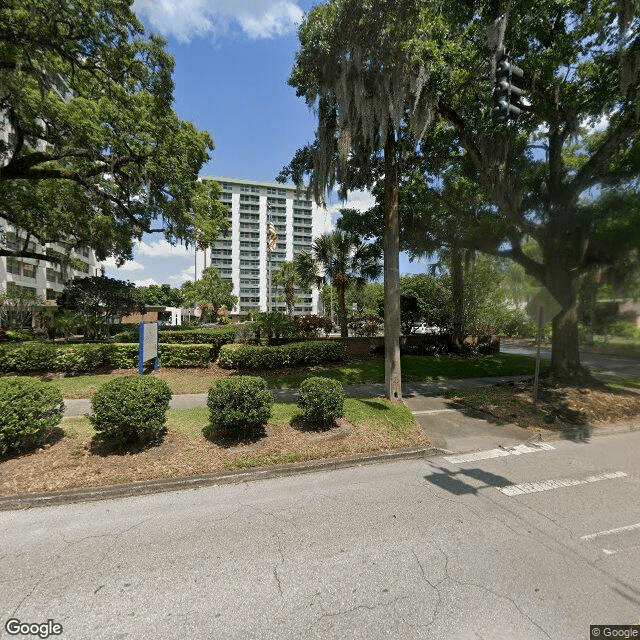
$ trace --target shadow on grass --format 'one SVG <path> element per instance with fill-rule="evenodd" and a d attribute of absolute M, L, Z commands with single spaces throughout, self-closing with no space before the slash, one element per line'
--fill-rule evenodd
<path fill-rule="evenodd" d="M 167 429 L 165 428 L 155 434 L 150 438 L 144 441 L 122 442 L 108 440 L 101 438 L 99 434 L 93 436 L 90 443 L 90 452 L 94 455 L 105 457 L 116 455 L 122 456 L 139 454 L 152 449 L 163 444 Z"/>
<path fill-rule="evenodd" d="M 61 427 L 57 426 L 49 430 L 44 439 L 34 443 L 25 442 L 24 446 L 17 450 L 11 450 L 0 456 L 0 461 L 7 461 L 12 459 L 16 459 L 29 456 L 37 453 L 40 448 L 46 445 L 53 446 L 62 440 L 65 436 L 65 432 Z"/>
<path fill-rule="evenodd" d="M 377 400 L 371 399 L 359 398 L 360 402 L 377 411 L 389 411 L 390 407 L 387 403 L 381 402 Z"/>
<path fill-rule="evenodd" d="M 314 420 L 303 415 L 296 415 L 291 421 L 291 426 L 298 431 L 303 432 L 327 432 L 338 426 L 335 420 L 327 421 Z"/>
<path fill-rule="evenodd" d="M 229 429 L 214 429 L 209 424 L 205 437 L 208 441 L 224 449 L 228 449 L 240 446 L 255 444 L 262 440 L 267 438 L 266 428 L 262 425 L 259 429 L 233 431 Z"/>

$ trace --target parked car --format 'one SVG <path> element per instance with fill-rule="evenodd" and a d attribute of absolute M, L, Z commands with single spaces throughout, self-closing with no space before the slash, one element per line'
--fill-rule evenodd
<path fill-rule="evenodd" d="M 412 334 L 435 334 L 440 333 L 440 328 L 437 326 L 430 326 L 426 323 L 422 323 L 418 324 L 414 324 L 412 328 Z"/>

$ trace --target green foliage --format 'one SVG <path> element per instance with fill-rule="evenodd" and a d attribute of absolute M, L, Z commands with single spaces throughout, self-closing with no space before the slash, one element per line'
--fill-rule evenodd
<path fill-rule="evenodd" d="M 231 280 L 221 278 L 214 267 L 207 267 L 203 272 L 201 278 L 195 282 L 188 281 L 184 282 L 181 288 L 185 301 L 189 301 L 200 306 L 216 322 L 218 318 L 218 310 L 223 306 L 229 309 L 233 308 L 237 302 L 237 296 L 232 294 L 233 288 L 233 284 Z"/>
<path fill-rule="evenodd" d="M 21 373 L 47 371 L 88 372 L 107 365 L 116 368 L 137 368 L 139 348 L 137 344 L 123 343 L 100 344 L 58 345 L 42 342 L 32 342 L 19 345 L 11 344 L 0 344 L 0 371 Z M 158 345 L 158 350 L 161 366 L 172 367 L 206 367 L 217 356 L 218 346 L 210 344 L 165 344 Z"/>
<path fill-rule="evenodd" d="M 401 295 L 414 297 L 417 303 L 417 310 L 412 313 L 401 305 L 401 317 L 403 333 L 408 334 L 413 324 L 423 322 L 430 326 L 436 326 L 443 330 L 450 328 L 452 308 L 451 290 L 448 282 L 439 277 L 426 274 L 416 274 L 401 277 L 400 282 Z"/>
<path fill-rule="evenodd" d="M 346 302 L 346 291 L 348 286 L 363 287 L 368 281 L 378 278 L 383 270 L 380 264 L 380 250 L 373 245 L 366 244 L 357 238 L 337 229 L 321 235 L 314 240 L 311 253 L 304 252 L 296 256 L 295 263 L 302 286 L 322 285 L 325 281 L 335 287 L 338 294 L 338 304 L 342 338 L 348 336 Z"/>
<path fill-rule="evenodd" d="M 49 343 L 37 342 L 26 342 L 19 345 L 6 344 L 0 345 L 0 370 L 7 372 L 14 371 L 20 373 L 36 371 L 48 371 L 54 366 L 57 350 L 55 346 Z"/>
<path fill-rule="evenodd" d="M 164 431 L 164 426 L 171 396 L 171 390 L 166 382 L 158 378 L 138 376 L 131 376 L 111 380 L 100 388 L 91 399 L 92 413 L 87 415 L 99 438 L 123 444 L 128 443 L 144 443 L 158 438 Z"/>
<path fill-rule="evenodd" d="M 58 300 L 59 309 L 77 311 L 87 317 L 87 325 L 91 331 L 90 325 L 92 320 L 98 326 L 106 321 L 115 319 L 139 309 L 139 303 L 137 299 L 134 284 L 103 276 L 94 276 L 83 278 L 75 278 L 72 282 L 68 283 Z"/>
<path fill-rule="evenodd" d="M 330 318 L 325 316 L 311 315 L 298 315 L 293 318 L 296 330 L 301 334 L 307 337 L 318 336 L 321 331 L 327 335 L 334 330 L 334 325 Z"/>
<path fill-rule="evenodd" d="M 254 319 L 253 323 L 255 331 L 259 331 L 261 336 L 270 338 L 293 337 L 296 335 L 296 327 L 292 318 L 279 311 L 263 312 L 259 311 L 254 313 Z"/>
<path fill-rule="evenodd" d="M 3 204 L 3 217 L 26 231 L 40 244 L 64 240 L 71 247 L 94 247 L 100 260 L 112 254 L 120 260 L 132 258 L 133 241 L 160 224 L 168 241 L 183 239 L 207 247 L 226 224 L 226 207 L 217 201 L 218 186 L 211 181 L 198 182 L 199 169 L 208 161 L 214 144 L 209 134 L 178 118 L 173 108 L 173 60 L 159 36 L 147 36 L 130 3 L 117 0 L 18 0 L 0 5 L 0 46 L 3 63 L 0 72 L 0 106 L 14 135 L 0 142 L 0 200 Z M 66 256 L 37 250 L 30 257 L 63 263 L 71 261 Z"/>
<path fill-rule="evenodd" d="M 259 346 L 242 344 L 224 345 L 220 351 L 218 362 L 220 367 L 251 370 L 267 370 L 300 365 L 311 365 L 342 361 L 345 357 L 344 348 L 341 342 L 332 340 L 325 341 L 311 341 L 287 344 L 280 346 Z"/>
<path fill-rule="evenodd" d="M 0 455 L 11 452 L 32 448 L 43 443 L 62 419 L 64 407 L 62 393 L 58 387 L 26 377 L 10 377 L 0 379 Z"/>
<path fill-rule="evenodd" d="M 136 288 L 136 297 L 140 305 L 174 307 L 180 307 L 184 306 L 184 295 L 182 290 L 178 288 L 174 288 L 167 284 L 157 285 L 153 284 L 148 286 Z"/>
<path fill-rule="evenodd" d="M 56 347 L 55 357 L 51 369 L 58 371 L 73 372 L 86 372 L 93 371 L 109 364 L 110 358 L 110 345 L 104 344 L 80 344 L 78 345 L 72 345 Z"/>
<path fill-rule="evenodd" d="M 345 397 L 342 385 L 339 381 L 321 377 L 309 377 L 301 385 L 299 391 L 298 407 L 302 408 L 305 420 L 312 424 L 327 428 L 331 426 L 336 419 L 344 415 L 344 403 Z"/>
<path fill-rule="evenodd" d="M 273 399 L 263 379 L 249 376 L 237 376 L 216 381 L 210 389 L 208 394 L 207 405 L 209 409 L 210 422 L 203 430 L 204 435 L 209 438 L 221 432 L 225 434 L 237 436 L 249 436 L 254 435 L 264 428 L 271 415 Z"/>
<path fill-rule="evenodd" d="M 213 359 L 217 348 L 210 344 L 174 344 L 158 343 L 158 355 L 161 367 L 174 367 L 178 368 L 189 367 L 197 367 L 206 368 Z M 122 343 L 109 345 L 109 361 L 111 366 L 115 368 L 133 368 L 138 367 L 138 358 L 139 348 L 137 344 L 127 344 Z"/>
<path fill-rule="evenodd" d="M 159 331 L 158 336 L 159 345 L 170 344 L 202 344 L 213 345 L 212 358 L 215 360 L 222 345 L 232 343 L 236 337 L 237 333 L 237 327 L 226 327 L 215 328 L 207 328 L 171 329 Z M 137 331 L 119 333 L 114 336 L 115 341 L 121 343 L 139 343 L 139 337 Z"/>
<path fill-rule="evenodd" d="M 633 321 L 620 319 L 613 322 L 608 326 L 608 332 L 610 335 L 632 339 L 640 339 L 640 331 L 637 326 Z"/>

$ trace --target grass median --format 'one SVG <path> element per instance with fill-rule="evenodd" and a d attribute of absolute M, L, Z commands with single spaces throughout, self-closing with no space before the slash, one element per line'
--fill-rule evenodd
<path fill-rule="evenodd" d="M 274 403 L 271 418 L 263 434 L 253 439 L 231 442 L 208 440 L 201 433 L 208 421 L 208 408 L 167 412 L 166 435 L 159 444 L 121 449 L 105 446 L 94 438 L 95 432 L 86 417 L 66 418 L 61 422 L 61 431 L 53 441 L 36 451 L 6 458 L 0 462 L 0 494 L 9 494 L 128 483 L 161 478 L 192 476 L 229 470 L 273 466 L 288 463 L 429 445 L 409 410 L 403 403 L 393 403 L 381 398 L 366 399 L 346 398 L 344 419 L 327 431 L 309 431 L 301 429 L 296 419 L 302 412 L 293 402 Z"/>

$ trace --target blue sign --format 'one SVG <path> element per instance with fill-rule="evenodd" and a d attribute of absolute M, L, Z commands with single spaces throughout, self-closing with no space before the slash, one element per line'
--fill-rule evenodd
<path fill-rule="evenodd" d="M 154 370 L 159 370 L 158 346 L 158 322 L 149 323 L 139 322 L 139 350 L 138 365 L 139 375 L 143 375 L 144 371 L 144 363 L 150 359 L 154 359 Z"/>

